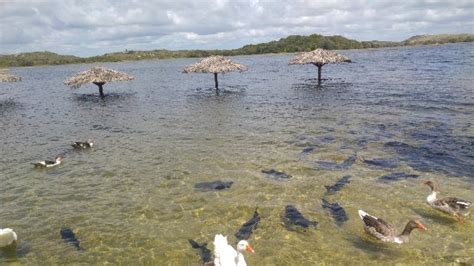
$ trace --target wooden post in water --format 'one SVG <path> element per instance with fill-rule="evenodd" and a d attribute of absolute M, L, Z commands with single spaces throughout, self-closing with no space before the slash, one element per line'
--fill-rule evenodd
<path fill-rule="evenodd" d="M 318 86 L 321 86 L 321 77 L 322 65 L 320 64 L 315 65 L 318 67 Z"/>
<path fill-rule="evenodd" d="M 218 87 L 218 76 L 217 78 L 218 73 L 214 73 L 215 86 L 216 90 L 220 89 Z"/>
<path fill-rule="evenodd" d="M 99 87 L 99 89 L 100 97 L 103 98 L 105 97 L 105 94 L 103 92 L 103 85 L 106 83 L 104 82 L 92 82 Z"/>

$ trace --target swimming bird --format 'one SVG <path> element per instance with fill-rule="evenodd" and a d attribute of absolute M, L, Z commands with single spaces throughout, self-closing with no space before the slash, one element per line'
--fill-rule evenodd
<path fill-rule="evenodd" d="M 227 238 L 220 234 L 216 234 L 214 241 L 214 266 L 245 266 L 247 265 L 244 258 L 242 252 L 246 251 L 249 252 L 254 253 L 253 249 L 246 240 L 240 240 L 237 245 L 237 250 L 228 244 Z"/>
<path fill-rule="evenodd" d="M 61 237 L 65 242 L 74 247 L 78 250 L 83 250 L 83 249 L 80 245 L 80 241 L 79 241 L 74 233 L 70 228 L 64 228 L 66 227 L 62 228 L 61 227 L 60 233 Z"/>
<path fill-rule="evenodd" d="M 437 192 L 433 181 L 427 180 L 423 184 L 430 186 L 431 192 L 426 199 L 427 203 L 433 208 L 440 211 L 447 213 L 461 219 L 461 216 L 466 216 L 469 214 L 468 210 L 471 205 L 471 202 L 459 198 L 453 197 L 446 197 L 438 199 L 437 196 Z"/>
<path fill-rule="evenodd" d="M 93 140 L 89 139 L 85 142 L 75 142 L 72 144 L 70 145 L 75 149 L 87 149 L 92 148 L 94 144 Z"/>
<path fill-rule="evenodd" d="M 315 221 L 311 221 L 307 219 L 292 205 L 287 205 L 283 214 L 282 215 L 282 220 L 287 229 L 291 231 L 297 231 L 302 230 L 304 231 L 312 227 L 316 228 L 319 222 Z"/>
<path fill-rule="evenodd" d="M 56 166 L 60 164 L 61 164 L 62 161 L 64 157 L 60 155 L 58 155 L 55 159 L 55 161 L 45 160 L 47 161 L 40 161 L 36 163 L 33 163 L 34 167 L 37 168 L 47 168 Z"/>
<path fill-rule="evenodd" d="M 0 229 L 0 248 L 6 247 L 11 245 L 12 244 L 17 241 L 17 235 L 12 229 L 8 228 L 3 228 L 5 229 Z"/>
<path fill-rule="evenodd" d="M 261 217 L 256 208 L 253 215 L 248 221 L 243 224 L 239 230 L 235 235 L 235 237 L 239 240 L 244 240 L 249 239 L 249 238 L 252 233 L 257 227 L 261 219 Z"/>
<path fill-rule="evenodd" d="M 200 252 L 203 265 L 208 266 L 213 266 L 214 264 L 212 257 L 212 255 L 211 250 L 207 248 L 207 243 L 200 244 L 197 242 L 191 239 L 188 239 L 188 240 L 191 245 L 193 249 L 198 249 Z"/>
<path fill-rule="evenodd" d="M 409 236 L 413 229 L 418 228 L 418 229 L 427 230 L 427 228 L 422 224 L 419 221 L 411 220 L 407 223 L 402 233 L 400 235 L 394 227 L 386 222 L 380 218 L 375 217 L 370 215 L 362 210 L 357 211 L 364 223 L 364 228 L 367 233 L 372 236 L 384 242 L 388 242 L 400 244 L 408 242 Z"/>

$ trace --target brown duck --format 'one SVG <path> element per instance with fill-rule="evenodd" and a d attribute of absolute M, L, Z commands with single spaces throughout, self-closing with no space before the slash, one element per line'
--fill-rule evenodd
<path fill-rule="evenodd" d="M 438 199 L 437 196 L 438 192 L 437 192 L 433 181 L 428 180 L 423 183 L 431 188 L 431 192 L 426 200 L 429 205 L 433 208 L 440 211 L 447 213 L 456 217 L 460 218 L 469 214 L 468 210 L 471 205 L 471 202 L 459 198 L 453 197 L 446 197 Z"/>
<path fill-rule="evenodd" d="M 388 242 L 400 244 L 408 242 L 409 236 L 413 229 L 418 228 L 418 229 L 427 230 L 425 226 L 419 222 L 414 220 L 410 220 L 406 225 L 402 233 L 400 235 L 394 227 L 383 220 L 383 219 L 375 217 L 369 214 L 362 210 L 357 211 L 364 223 L 364 228 L 367 233 L 372 236 L 384 242 Z"/>

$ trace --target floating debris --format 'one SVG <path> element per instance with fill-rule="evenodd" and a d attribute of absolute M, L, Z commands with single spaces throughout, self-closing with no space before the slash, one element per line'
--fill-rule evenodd
<path fill-rule="evenodd" d="M 336 225 L 341 226 L 342 226 L 342 224 L 348 220 L 348 217 L 345 211 L 341 205 L 337 202 L 333 203 L 328 202 L 327 200 L 323 198 L 322 201 L 322 207 L 329 210 L 331 214 L 335 221 Z"/>
<path fill-rule="evenodd" d="M 379 177 L 379 180 L 382 181 L 398 181 L 402 179 L 414 178 L 418 178 L 419 176 L 420 175 L 413 174 L 409 174 L 402 172 L 395 172 L 397 173 L 393 173 Z"/>
<path fill-rule="evenodd" d="M 269 169 L 271 170 L 262 170 L 262 173 L 264 173 L 268 175 L 277 180 L 288 180 L 292 178 L 292 176 L 287 174 L 283 172 L 278 171 L 274 169 Z"/>
<path fill-rule="evenodd" d="M 258 213 L 257 208 L 254 213 L 252 218 L 247 221 L 247 222 L 243 224 L 239 230 L 235 235 L 238 240 L 248 240 L 253 231 L 257 226 L 261 218 L 260 214 Z"/>
<path fill-rule="evenodd" d="M 61 238 L 68 244 L 74 247 L 78 250 L 83 250 L 82 246 L 81 248 L 80 246 L 80 242 L 76 237 L 73 231 L 69 228 L 62 228 L 60 231 Z"/>
<path fill-rule="evenodd" d="M 328 195 L 336 193 L 336 192 L 341 190 L 345 185 L 346 184 L 350 183 L 349 179 L 352 177 L 350 175 L 346 175 L 342 177 L 333 185 L 331 186 L 325 186 L 326 190 L 326 195 Z"/>
<path fill-rule="evenodd" d="M 196 183 L 194 186 L 194 188 L 201 190 L 222 190 L 227 189 L 231 187 L 233 183 L 233 181 L 228 181 L 228 182 L 217 180 L 219 181 L 206 182 Z"/>
<path fill-rule="evenodd" d="M 347 169 L 351 166 L 353 165 L 357 158 L 357 156 L 358 155 L 354 154 L 350 156 L 345 160 L 345 161 L 340 164 L 334 162 L 322 161 L 316 161 L 317 167 L 326 170 L 343 170 Z"/>
<path fill-rule="evenodd" d="M 200 255 L 203 263 L 205 264 L 209 262 L 212 262 L 212 255 L 211 250 L 207 248 L 207 243 L 200 244 L 197 242 L 191 239 L 188 239 L 188 240 L 191 245 L 193 249 L 197 249 L 200 251 Z"/>
<path fill-rule="evenodd" d="M 291 231 L 295 231 L 298 230 L 298 227 L 305 229 L 309 228 L 310 227 L 316 227 L 319 223 L 315 221 L 311 221 L 305 218 L 295 207 L 291 205 L 287 205 L 285 208 L 285 211 L 283 216 L 282 219 L 287 229 Z"/>
<path fill-rule="evenodd" d="M 395 158 L 378 158 L 374 159 L 367 159 L 363 160 L 363 162 L 371 166 L 373 166 L 383 168 L 395 168 L 399 166 L 400 164 L 399 160 Z"/>

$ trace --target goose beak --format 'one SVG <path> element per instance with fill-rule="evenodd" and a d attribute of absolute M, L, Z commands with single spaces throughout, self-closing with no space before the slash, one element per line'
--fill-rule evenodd
<path fill-rule="evenodd" d="M 423 224 L 419 223 L 417 223 L 417 228 L 424 230 L 428 230 L 427 229 Z"/>
<path fill-rule="evenodd" d="M 249 245 L 247 245 L 245 249 L 246 251 L 251 253 L 255 253 L 254 249 Z"/>

